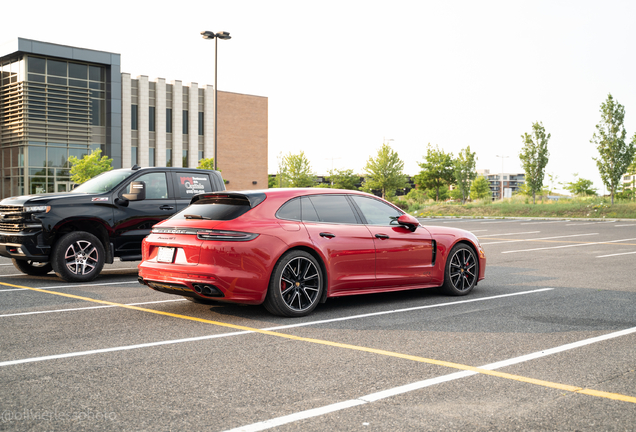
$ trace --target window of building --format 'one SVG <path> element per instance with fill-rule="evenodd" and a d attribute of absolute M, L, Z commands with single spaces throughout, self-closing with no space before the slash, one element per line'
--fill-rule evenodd
<path fill-rule="evenodd" d="M 153 167 L 156 166 L 155 161 L 155 148 L 149 148 L 149 166 Z"/>
<path fill-rule="evenodd" d="M 166 167 L 172 167 L 172 149 L 166 149 Z"/>
<path fill-rule="evenodd" d="M 149 109 L 149 130 L 150 132 L 154 132 L 155 130 L 156 119 L 155 118 L 155 108 L 154 106 L 150 106 Z"/>
<path fill-rule="evenodd" d="M 198 135 L 203 136 L 204 134 L 204 114 L 203 112 L 199 112 L 198 115 Z"/>
<path fill-rule="evenodd" d="M 182 167 L 188 167 L 188 151 L 187 149 L 183 149 L 182 156 Z"/>
<path fill-rule="evenodd" d="M 131 130 L 138 130 L 138 105 L 132 105 L 131 108 Z"/>
<path fill-rule="evenodd" d="M 132 165 L 136 165 L 138 162 L 138 147 L 134 146 L 132 146 L 131 149 L 131 159 Z"/>
<path fill-rule="evenodd" d="M 167 108 L 166 111 L 166 133 L 172 133 L 172 110 L 171 108 Z"/>
<path fill-rule="evenodd" d="M 187 110 L 183 110 L 182 113 L 182 134 L 187 135 L 188 133 L 188 112 Z"/>

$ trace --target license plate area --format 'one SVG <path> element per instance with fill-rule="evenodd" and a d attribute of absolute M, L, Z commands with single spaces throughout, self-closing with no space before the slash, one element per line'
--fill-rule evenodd
<path fill-rule="evenodd" d="M 174 259 L 175 249 L 176 248 L 170 247 L 159 247 L 157 257 L 157 261 L 159 262 L 168 263 L 172 263 Z"/>

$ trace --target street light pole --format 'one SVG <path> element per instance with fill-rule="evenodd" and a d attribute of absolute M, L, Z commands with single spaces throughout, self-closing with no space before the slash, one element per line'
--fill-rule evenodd
<path fill-rule="evenodd" d="M 496 157 L 498 157 L 502 158 L 502 162 L 501 179 L 501 188 L 500 193 L 501 191 L 501 199 L 503 202 L 504 196 L 504 178 L 503 180 L 504 172 L 504 158 L 508 158 L 509 156 L 500 155 L 496 155 Z"/>
<path fill-rule="evenodd" d="M 217 96 L 217 61 L 218 43 L 218 39 L 222 39 L 226 40 L 231 39 L 229 32 L 222 31 L 218 33 L 216 33 L 209 31 L 202 31 L 201 34 L 204 39 L 214 39 L 215 41 L 214 73 L 214 142 L 214 169 L 217 170 L 217 125 L 218 121 Z"/>

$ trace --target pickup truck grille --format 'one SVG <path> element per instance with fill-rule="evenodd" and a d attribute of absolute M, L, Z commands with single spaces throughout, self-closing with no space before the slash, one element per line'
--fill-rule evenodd
<path fill-rule="evenodd" d="M 0 205 L 0 231 L 5 232 L 20 232 L 34 228 L 33 223 L 27 224 L 25 219 L 24 208 L 21 206 L 14 206 Z"/>
<path fill-rule="evenodd" d="M 27 225 L 25 224 L 15 224 L 0 222 L 0 232 L 21 232 L 26 230 L 29 228 L 33 228 L 31 227 L 27 227 Z"/>

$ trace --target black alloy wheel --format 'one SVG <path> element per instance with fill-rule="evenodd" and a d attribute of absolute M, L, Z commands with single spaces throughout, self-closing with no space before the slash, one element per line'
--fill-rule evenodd
<path fill-rule="evenodd" d="M 323 279 L 322 270 L 316 259 L 309 253 L 302 251 L 291 251 L 283 255 L 275 267 L 271 278 L 267 296 L 264 305 L 268 311 L 274 314 L 291 317 L 297 317 L 304 316 L 313 311 L 319 302 L 323 288 Z"/>
<path fill-rule="evenodd" d="M 479 271 L 479 265 L 474 250 L 467 245 L 461 243 L 454 246 L 449 254 L 446 264 L 445 277 L 443 288 L 446 293 L 451 295 L 460 296 L 470 293 L 476 284 L 478 279 Z"/>
<path fill-rule="evenodd" d="M 79 231 L 66 234 L 60 238 L 53 248 L 51 264 L 57 275 L 64 280 L 70 282 L 85 282 L 90 281 L 96 278 L 102 270 L 105 260 L 105 252 L 102 243 L 93 235 L 86 232 Z"/>
<path fill-rule="evenodd" d="M 52 265 L 48 262 L 36 262 L 29 260 L 21 260 L 13 258 L 12 261 L 15 268 L 21 272 L 28 275 L 35 276 L 42 276 L 48 274 L 52 269 Z"/>

